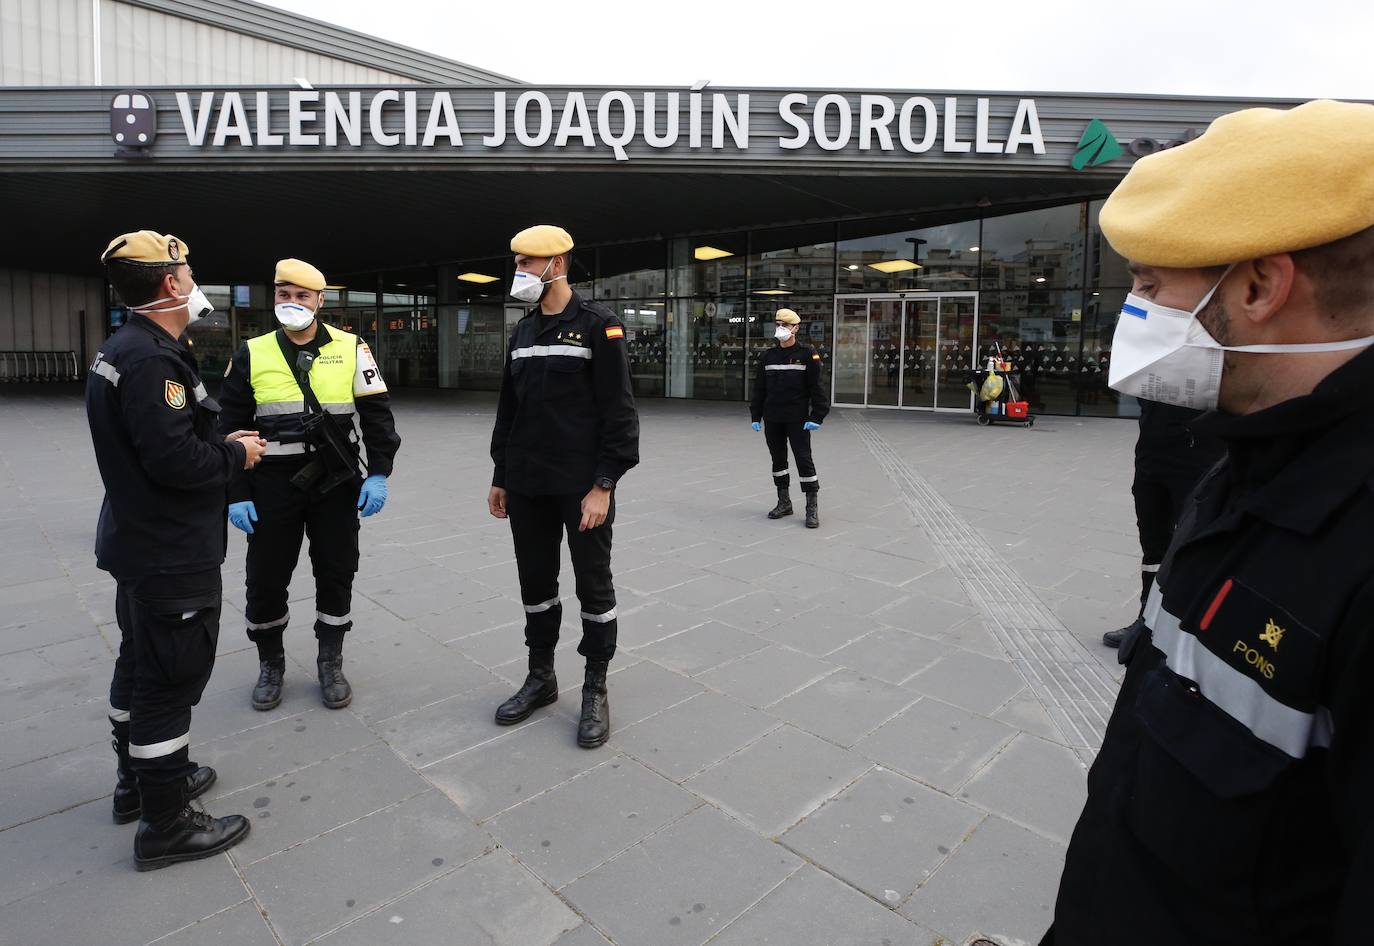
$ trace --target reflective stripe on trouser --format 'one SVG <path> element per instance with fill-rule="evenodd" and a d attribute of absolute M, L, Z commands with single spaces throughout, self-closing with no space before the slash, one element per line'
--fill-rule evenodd
<path fill-rule="evenodd" d="M 788 488 L 790 481 L 788 474 L 788 449 L 789 443 L 796 462 L 799 482 L 803 493 L 813 493 L 818 491 L 819 485 L 811 452 L 810 440 L 811 432 L 805 430 L 802 422 L 765 421 L 764 426 L 765 438 L 772 462 L 774 484 L 782 488 Z"/>
<path fill-rule="evenodd" d="M 1292 708 L 1266 693 L 1260 684 L 1213 653 L 1194 635 L 1183 630 L 1180 619 L 1164 609 L 1160 588 L 1156 585 L 1150 592 L 1144 614 L 1146 625 L 1151 629 L 1153 645 L 1165 654 L 1167 664 L 1174 673 L 1196 684 L 1201 695 L 1246 727 L 1257 737 L 1294 758 L 1303 758 L 1311 747 L 1329 747 L 1332 735 L 1331 717 L 1327 707 L 1319 707 L 1311 713 Z"/>
<path fill-rule="evenodd" d="M 111 720 L 122 726 L 127 717 L 130 764 L 141 788 L 150 788 L 150 797 L 165 799 L 166 806 L 179 805 L 179 795 L 164 790 L 191 772 L 188 749 L 193 705 L 197 704 L 213 670 L 218 635 L 222 594 L 219 568 L 189 575 L 170 575 L 118 581 L 116 595 L 116 617 L 122 635 L 110 690 Z M 149 821 L 168 813 L 144 810 Z"/>
<path fill-rule="evenodd" d="M 316 636 L 347 632 L 351 627 L 351 589 L 359 558 L 359 523 L 356 505 L 358 487 L 347 482 L 322 496 L 304 492 L 288 482 L 301 466 L 295 463 L 260 464 L 250 475 L 252 497 L 259 517 L 249 538 L 246 562 L 246 618 L 248 638 L 258 643 L 280 637 L 287 626 L 289 588 L 304 538 L 309 537 L 309 553 L 316 590 Z"/>
<path fill-rule="evenodd" d="M 507 509 L 517 560 L 521 598 L 524 603 L 526 645 L 531 648 L 552 648 L 558 643 L 562 612 L 559 591 L 560 544 L 566 531 L 582 619 L 582 639 L 577 651 L 590 660 L 610 660 L 615 650 L 618 626 L 610 563 L 614 498 L 605 525 L 580 533 L 581 495 L 534 496 L 507 492 Z"/>

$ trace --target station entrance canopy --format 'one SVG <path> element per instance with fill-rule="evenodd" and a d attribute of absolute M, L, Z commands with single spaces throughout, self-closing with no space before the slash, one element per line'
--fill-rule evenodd
<path fill-rule="evenodd" d="M 56 272 L 98 272 L 98 247 L 115 232 L 144 227 L 183 233 L 195 244 L 199 268 L 220 281 L 253 278 L 282 255 L 328 260 L 330 272 L 367 271 L 505 254 L 509 234 L 534 221 L 557 221 L 573 232 L 581 246 L 810 222 L 896 215 L 965 215 L 1107 193 L 1135 158 L 1197 136 L 1219 115 L 1265 101 L 1093 95 L 693 88 L 475 86 L 74 89 L 0 89 L 0 201 L 14 225 L 0 236 L 0 265 Z"/>

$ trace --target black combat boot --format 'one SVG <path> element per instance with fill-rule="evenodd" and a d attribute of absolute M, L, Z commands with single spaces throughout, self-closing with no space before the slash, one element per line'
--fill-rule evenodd
<path fill-rule="evenodd" d="M 777 486 L 778 503 L 772 510 L 767 513 L 768 518 L 774 520 L 794 514 L 788 487 L 784 486 Z"/>
<path fill-rule="evenodd" d="M 541 649 L 531 648 L 529 652 L 527 677 L 520 689 L 509 699 L 499 706 L 495 714 L 495 720 L 498 725 L 511 725 L 524 721 L 538 708 L 556 702 L 558 698 L 558 687 L 554 669 L 554 652 L 553 648 Z"/>
<path fill-rule="evenodd" d="M 1143 617 L 1139 617 L 1133 623 L 1122 628 L 1104 633 L 1102 640 L 1106 646 L 1119 649 L 1125 638 L 1135 631 L 1137 627 L 1143 624 Z"/>
<path fill-rule="evenodd" d="M 578 745 L 584 748 L 594 748 L 602 745 L 608 740 L 610 729 L 608 694 L 606 681 L 608 662 L 589 660 L 586 665 L 581 714 L 578 730 Z"/>
<path fill-rule="evenodd" d="M 808 528 L 819 528 L 820 524 L 818 510 L 818 493 L 812 492 L 806 495 L 805 526 Z"/>
<path fill-rule="evenodd" d="M 284 657 L 278 659 L 264 660 L 260 661 L 260 674 L 252 693 L 252 705 L 255 710 L 266 711 L 276 708 L 282 700 L 283 679 L 285 663 Z"/>
<path fill-rule="evenodd" d="M 173 785 L 144 786 L 143 794 L 149 808 L 139 826 L 134 841 L 135 863 L 139 871 L 154 870 L 180 862 L 210 857 L 233 846 L 249 834 L 250 824 L 245 817 L 238 815 L 216 818 L 186 806 L 180 783 Z"/>
<path fill-rule="evenodd" d="M 342 641 L 341 636 L 334 640 L 320 640 L 317 667 L 323 702 L 327 708 L 336 709 L 348 706 L 352 698 L 351 687 L 343 672 Z"/>
<path fill-rule="evenodd" d="M 111 744 L 117 756 L 117 783 L 113 796 L 112 813 L 115 824 L 125 824 L 138 819 L 142 812 L 141 797 L 137 782 L 132 770 L 128 749 L 128 723 L 113 723 L 115 740 Z M 189 800 L 202 796 L 216 782 L 217 774 L 213 768 L 199 765 L 186 779 L 185 798 Z"/>

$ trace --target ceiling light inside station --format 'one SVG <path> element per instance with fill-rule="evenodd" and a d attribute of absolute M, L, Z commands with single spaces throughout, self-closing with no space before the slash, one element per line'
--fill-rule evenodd
<path fill-rule="evenodd" d="M 886 274 L 890 274 L 914 270 L 923 268 L 918 264 L 909 260 L 897 259 L 892 260 L 886 260 L 868 264 L 869 268 Z"/>
<path fill-rule="evenodd" d="M 976 245 L 968 247 L 971 252 L 978 252 L 981 246 Z"/>
<path fill-rule="evenodd" d="M 465 272 L 457 276 L 457 279 L 468 282 L 480 284 L 485 284 L 498 281 L 498 277 L 475 272 Z"/>
<path fill-rule="evenodd" d="M 734 254 L 730 251 L 710 246 L 699 246 L 694 249 L 694 256 L 697 261 L 708 261 L 733 256 Z"/>
<path fill-rule="evenodd" d="M 773 289 L 755 290 L 753 294 L 769 296 L 792 295 L 792 290 L 780 288 L 775 288 Z"/>

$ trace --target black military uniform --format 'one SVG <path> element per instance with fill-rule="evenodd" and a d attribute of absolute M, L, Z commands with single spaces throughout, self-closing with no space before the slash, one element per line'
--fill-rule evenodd
<path fill-rule="evenodd" d="M 798 341 L 789 346 L 776 345 L 759 356 L 750 407 L 752 422 L 762 422 L 772 464 L 772 475 L 779 503 L 768 515 L 775 519 L 792 514 L 788 454 L 789 443 L 796 462 L 801 489 L 807 500 L 807 526 L 818 527 L 818 479 L 811 452 L 811 433 L 803 428 L 807 420 L 820 425 L 829 411 L 829 401 L 821 379 L 821 355 L 814 349 Z"/>
<path fill-rule="evenodd" d="M 1142 555 L 1140 604 L 1143 611 L 1148 594 L 1188 497 L 1198 482 L 1225 454 L 1225 446 L 1216 439 L 1194 431 L 1190 426 L 1203 412 L 1141 399 L 1132 488 Z M 1131 626 L 1104 634 L 1103 641 L 1109 646 L 1117 646 Z"/>
<path fill-rule="evenodd" d="M 1374 555 L 1374 417 L 1364 400 L 1374 365 L 1373 350 L 1350 361 L 1308 394 L 1248 416 L 1207 415 L 1195 427 L 1226 442 L 1230 457 L 1203 480 L 1162 564 L 1139 634 L 1122 643 L 1128 670 L 1099 755 L 1090 772 L 1088 801 L 1072 838 L 1052 931 L 1045 941 L 1059 946 L 1197 944 L 1212 946 L 1368 942 L 1367 900 L 1374 883 L 1374 691 L 1369 682 L 1374 669 Z"/>
<path fill-rule="evenodd" d="M 587 659 L 588 679 L 604 693 L 606 667 L 615 653 L 618 628 L 615 595 L 610 567 L 614 497 L 604 525 L 579 532 L 582 500 L 595 485 L 612 487 L 638 460 L 638 424 L 628 366 L 624 326 L 609 309 L 574 292 L 563 312 L 547 316 L 538 307 L 517 324 L 508 347 L 491 447 L 494 464 L 493 486 L 505 489 L 526 619 L 525 633 L 532 671 L 553 680 L 553 656 L 562 617 L 558 580 L 561 536 L 565 529 L 575 575 L 583 633 L 578 652 Z M 504 706 L 496 721 L 507 724 L 527 717 Z"/>
<path fill-rule="evenodd" d="M 292 479 L 317 456 L 308 444 L 304 424 L 312 408 L 302 400 L 291 411 L 270 413 L 255 400 L 253 362 L 247 343 L 234 354 L 220 389 L 222 408 L 220 431 L 254 428 L 269 441 L 268 451 L 254 471 L 236 476 L 230 486 L 229 502 L 253 501 L 258 518 L 248 539 L 245 613 L 248 637 L 258 645 L 264 669 L 254 696 L 255 709 L 271 709 L 280 703 L 284 665 L 283 634 L 289 622 L 288 591 L 303 539 L 307 537 L 316 591 L 315 633 L 321 648 L 321 684 L 326 705 L 339 709 L 351 700 L 351 687 L 342 674 L 342 639 L 351 626 L 352 585 L 360 560 L 358 501 L 361 476 L 323 492 L 294 485 Z M 367 451 L 368 475 L 390 476 L 400 443 L 387 392 L 351 398 L 358 426 L 349 415 L 337 417 L 356 457 L 358 429 Z M 307 352 L 317 358 L 334 337 L 325 323 L 317 322 L 315 338 L 298 346 L 278 330 L 276 347 L 284 340 L 290 352 Z M 358 339 L 360 365 L 371 361 Z M 281 353 L 273 346 L 267 357 Z"/>
<path fill-rule="evenodd" d="M 216 772 L 189 761 L 191 715 L 210 677 L 216 654 L 222 595 L 220 568 L 226 551 L 225 493 L 231 477 L 246 464 L 246 449 L 241 442 L 226 443 L 215 427 L 218 405 L 207 394 L 185 336 L 175 338 L 149 318 L 137 313 L 101 347 L 89 370 L 84 399 L 96 460 L 106 492 L 100 508 L 95 546 L 97 566 L 116 578 L 116 618 L 122 635 L 110 689 L 110 714 L 119 769 L 112 811 L 117 824 L 142 818 L 135 844 L 136 864 L 144 870 L 229 847 L 249 831 L 248 821 L 237 815 L 216 822 L 186 808 L 186 803 L 211 788 Z M 144 231 L 112 242 L 106 261 L 130 254 L 130 266 L 170 245 L 173 262 L 181 257 L 178 241 Z"/>

